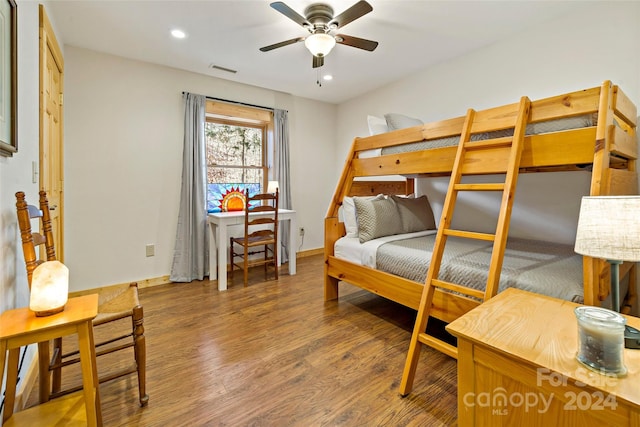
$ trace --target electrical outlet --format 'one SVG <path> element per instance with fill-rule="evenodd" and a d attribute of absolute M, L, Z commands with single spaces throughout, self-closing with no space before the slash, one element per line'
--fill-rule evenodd
<path fill-rule="evenodd" d="M 155 245 L 153 244 L 147 244 L 146 247 L 146 255 L 147 257 L 151 257 L 155 255 Z"/>
<path fill-rule="evenodd" d="M 305 234 L 305 229 L 302 227 L 300 227 L 299 230 L 299 234 L 300 236 L 304 236 Z"/>

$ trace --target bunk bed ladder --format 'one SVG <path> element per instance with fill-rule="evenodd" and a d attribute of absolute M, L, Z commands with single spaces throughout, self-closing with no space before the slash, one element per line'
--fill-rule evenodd
<path fill-rule="evenodd" d="M 452 357 L 457 358 L 457 351 L 456 347 L 427 333 L 426 329 L 436 288 L 446 292 L 458 292 L 477 301 L 484 301 L 496 295 L 504 253 L 517 180 L 524 137 L 530 110 L 530 100 L 524 96 L 518 104 L 513 105 L 517 114 L 511 116 L 505 112 L 505 117 L 511 117 L 508 127 L 514 130 L 513 137 L 503 137 L 477 141 L 471 141 L 471 135 L 478 129 L 485 131 L 505 129 L 504 120 L 501 126 L 489 130 L 483 122 L 488 117 L 479 115 L 473 110 L 468 111 L 458 147 L 435 241 L 434 248 L 418 311 L 400 387 L 400 395 L 405 396 L 411 391 L 422 344 L 426 344 Z M 489 241 L 493 242 L 489 273 L 485 292 L 438 279 L 439 272 L 448 236 Z M 450 229 L 457 197 L 459 191 L 502 191 L 502 197 L 495 234 Z M 508 159 L 498 172 L 505 173 L 505 183 L 484 183 L 468 184 L 462 183 L 462 176 L 470 165 L 464 161 L 467 154 L 473 154 L 474 161 L 481 159 L 482 151 L 489 156 L 502 147 L 508 149 Z"/>

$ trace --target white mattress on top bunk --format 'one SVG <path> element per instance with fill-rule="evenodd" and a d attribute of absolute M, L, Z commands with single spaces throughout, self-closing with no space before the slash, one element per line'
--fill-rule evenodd
<path fill-rule="evenodd" d="M 500 280 L 499 291 L 513 287 L 570 301 L 582 303 L 583 299 L 583 280 L 582 257 L 574 253 L 572 246 L 539 241 L 513 238 L 509 240 L 505 253 Z M 374 268 L 421 283 L 425 282 L 435 237 L 435 229 L 416 233 L 388 236 L 372 240 L 361 244 L 357 238 L 343 237 L 337 241 L 334 250 L 335 256 L 353 263 Z M 488 274 L 492 242 L 448 237 L 440 273 L 440 279 L 484 291 Z"/>

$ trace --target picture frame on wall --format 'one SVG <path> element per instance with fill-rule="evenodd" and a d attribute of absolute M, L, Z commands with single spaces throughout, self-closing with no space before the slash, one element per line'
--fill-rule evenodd
<path fill-rule="evenodd" d="M 0 0 L 0 156 L 11 156 L 17 152 L 17 70 L 17 5 L 15 0 Z"/>

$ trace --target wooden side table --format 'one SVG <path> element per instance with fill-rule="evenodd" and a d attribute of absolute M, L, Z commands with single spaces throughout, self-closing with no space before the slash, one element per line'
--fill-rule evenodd
<path fill-rule="evenodd" d="M 92 323 L 92 319 L 96 317 L 98 305 L 98 294 L 93 294 L 69 299 L 63 312 L 45 317 L 37 317 L 27 308 L 8 310 L 0 315 L 0 380 L 3 376 L 6 356 L 8 351 L 7 375 L 3 426 L 70 425 L 101 426 L 102 422 Z M 61 397 L 13 414 L 15 397 L 19 351 L 20 346 L 42 342 L 77 333 L 83 381 L 83 390 Z"/>
<path fill-rule="evenodd" d="M 448 325 L 447 330 L 458 338 L 458 422 L 460 426 L 488 425 L 493 426 L 509 425 L 532 426 L 550 425 L 577 426 L 627 425 L 640 426 L 640 350 L 625 349 L 623 357 L 628 371 L 624 378 L 601 374 L 585 367 L 576 360 L 578 345 L 577 321 L 573 310 L 577 304 L 515 289 L 507 289 Z M 640 318 L 625 316 L 629 325 L 640 329 Z"/>

